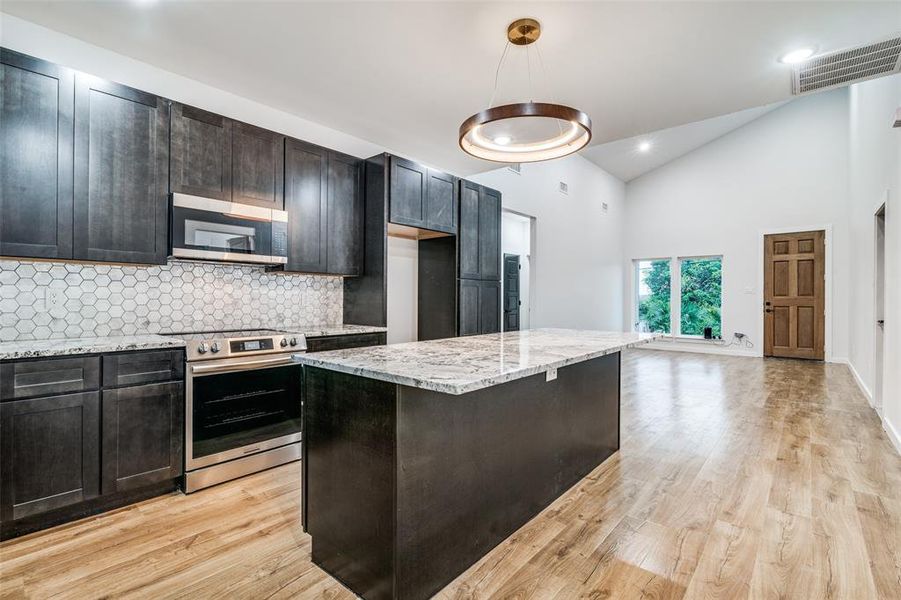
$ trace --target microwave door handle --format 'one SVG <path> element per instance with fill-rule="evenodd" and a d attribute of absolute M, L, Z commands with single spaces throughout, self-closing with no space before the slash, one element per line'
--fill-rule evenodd
<path fill-rule="evenodd" d="M 235 363 L 216 365 L 193 365 L 190 372 L 194 375 L 202 375 L 255 369 L 278 366 L 296 365 L 297 363 L 289 356 L 269 359 L 239 362 Z"/>

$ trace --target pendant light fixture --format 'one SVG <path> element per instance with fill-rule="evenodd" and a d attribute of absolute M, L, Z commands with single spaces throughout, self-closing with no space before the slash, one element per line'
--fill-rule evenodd
<path fill-rule="evenodd" d="M 497 89 L 498 77 L 511 44 L 526 47 L 527 57 L 527 67 L 531 93 L 531 63 L 528 46 L 537 41 L 541 32 L 540 24 L 536 19 L 524 18 L 512 22 L 507 29 L 507 42 L 497 68 L 494 92 L 489 107 L 465 120 L 459 130 L 459 145 L 464 152 L 476 157 L 496 162 L 513 163 L 535 162 L 559 158 L 575 152 L 586 146 L 591 138 L 591 121 L 587 114 L 575 108 L 558 104 L 532 101 L 496 106 L 492 106 Z M 539 62 L 541 58 L 536 46 Z"/>

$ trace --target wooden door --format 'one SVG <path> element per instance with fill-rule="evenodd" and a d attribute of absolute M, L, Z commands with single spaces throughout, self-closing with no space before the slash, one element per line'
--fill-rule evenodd
<path fill-rule="evenodd" d="M 479 263 L 480 279 L 500 281 L 501 275 L 500 271 L 501 255 L 501 196 L 499 192 L 482 186 L 479 197 Z"/>
<path fill-rule="evenodd" d="M 232 121 L 222 116 L 184 105 L 174 104 L 171 110 L 171 191 L 227 201 L 231 201 L 231 151 Z"/>
<path fill-rule="evenodd" d="M 72 258 L 73 134 L 74 75 L 71 70 L 5 49 L 0 49 L 0 255 L 39 258 Z"/>
<path fill-rule="evenodd" d="M 232 172 L 232 202 L 254 205 L 283 211 L 285 139 L 283 135 L 244 123 L 234 122 L 232 126 Z"/>
<path fill-rule="evenodd" d="M 520 329 L 520 255 L 504 254 L 504 285 L 503 289 L 504 299 L 503 312 L 504 316 L 503 323 L 503 331 L 516 331 Z"/>
<path fill-rule="evenodd" d="M 9 521 L 31 516 L 82 502 L 99 494 L 100 421 L 98 392 L 81 393 L 4 402 L 0 403 L 0 520 Z"/>
<path fill-rule="evenodd" d="M 172 479 L 182 474 L 184 405 L 183 385 L 180 381 L 107 390 L 103 390 L 102 425 L 102 492 L 106 494 L 129 490 Z"/>
<path fill-rule="evenodd" d="M 432 230 L 456 234 L 457 212 L 457 186 L 455 177 L 432 169 L 428 169 L 428 177 L 425 228 Z"/>
<path fill-rule="evenodd" d="M 81 260 L 165 264 L 168 251 L 169 104 L 166 100 L 141 91 L 86 75 L 76 74 L 75 86 L 74 258 Z"/>
<path fill-rule="evenodd" d="M 354 276 L 362 274 L 363 254 L 362 250 L 363 236 L 363 200 L 361 175 L 362 161 L 354 157 L 333 151 L 329 152 L 328 169 L 327 271 L 331 274 Z"/>
<path fill-rule="evenodd" d="M 328 151 L 324 148 L 292 139 L 286 142 L 285 183 L 285 208 L 288 214 L 287 232 L 288 250 L 286 270 L 315 273 L 325 273 L 327 269 L 327 234 L 328 212 L 327 208 L 328 164 Z"/>
<path fill-rule="evenodd" d="M 391 157 L 391 178 L 389 202 L 389 221 L 396 224 L 418 227 L 425 227 L 425 210 L 427 187 L 427 169 L 423 166 L 408 160 L 395 157 Z"/>
<path fill-rule="evenodd" d="M 825 330 L 825 235 L 823 231 L 769 235 L 765 236 L 764 321 L 764 356 L 816 359 L 824 360 Z"/>
<path fill-rule="evenodd" d="M 460 207 L 458 243 L 459 249 L 459 277 L 469 279 L 476 279 L 480 278 L 479 241 L 479 203 L 481 186 L 468 181 L 461 181 L 459 200 Z"/>

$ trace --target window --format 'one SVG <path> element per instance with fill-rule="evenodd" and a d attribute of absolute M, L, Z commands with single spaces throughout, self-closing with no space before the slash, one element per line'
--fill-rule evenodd
<path fill-rule="evenodd" d="M 705 327 L 711 327 L 713 336 L 717 337 L 722 335 L 721 326 L 721 307 L 722 257 L 704 257 L 702 258 L 680 258 L 680 334 L 685 335 L 703 335 Z"/>
<path fill-rule="evenodd" d="M 635 260 L 636 276 L 636 295 L 637 317 L 636 330 L 643 331 L 670 333 L 671 329 L 671 319 L 670 304 L 671 284 L 670 260 Z"/>

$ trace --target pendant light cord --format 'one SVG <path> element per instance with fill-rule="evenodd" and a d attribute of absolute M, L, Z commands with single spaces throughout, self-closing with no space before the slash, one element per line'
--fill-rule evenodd
<path fill-rule="evenodd" d="M 528 79 L 528 89 L 529 93 L 530 103 L 534 103 L 534 95 L 532 83 L 531 68 L 530 54 L 530 50 L 531 44 L 526 46 L 527 69 Z"/>
<path fill-rule="evenodd" d="M 495 98 L 498 88 L 499 78 L 499 74 L 504 63 L 510 44 L 509 39 L 506 43 L 497 67 L 495 76 L 494 87 L 488 106 L 489 108 L 493 107 Z"/>

